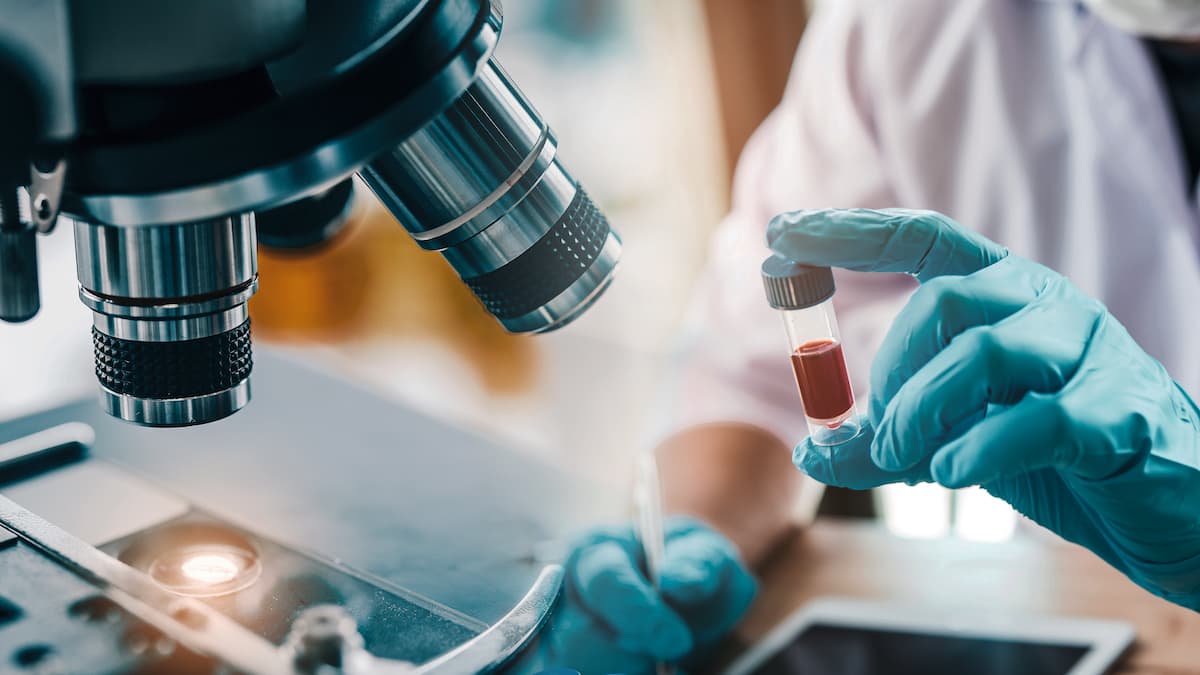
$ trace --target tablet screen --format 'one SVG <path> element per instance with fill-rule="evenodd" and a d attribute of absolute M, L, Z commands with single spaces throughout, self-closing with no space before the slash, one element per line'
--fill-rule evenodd
<path fill-rule="evenodd" d="M 1089 650 L 1088 646 L 1048 644 L 962 636 L 887 631 L 876 629 L 813 624 L 796 636 L 792 642 L 753 671 L 753 675 L 824 675 L 828 673 L 855 675 L 993 675 L 1020 673 L 1027 675 L 1064 675 L 1083 659 Z"/>

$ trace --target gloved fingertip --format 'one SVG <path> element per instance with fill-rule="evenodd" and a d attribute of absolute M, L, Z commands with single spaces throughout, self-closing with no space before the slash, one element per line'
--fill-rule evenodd
<path fill-rule="evenodd" d="M 828 209 L 800 209 L 776 215 L 768 224 L 766 238 L 768 247 L 775 253 L 783 257 L 794 260 L 804 260 L 808 243 L 820 236 L 828 220 L 827 216 L 834 210 Z"/>
<path fill-rule="evenodd" d="M 686 604 L 700 601 L 716 592 L 721 582 L 719 571 L 714 569 L 710 566 L 697 562 L 674 565 L 669 569 L 664 569 L 660 581 L 662 594 L 670 600 Z"/>
<path fill-rule="evenodd" d="M 792 226 L 802 221 L 811 211 L 810 209 L 797 209 L 791 211 L 783 212 L 776 215 L 768 222 L 767 233 L 767 241 L 768 245 L 772 244 L 783 232 Z"/>
<path fill-rule="evenodd" d="M 684 613 L 693 631 L 693 640 L 698 647 L 703 647 L 717 642 L 742 620 L 757 595 L 758 583 L 749 570 L 740 564 L 730 564 L 722 576 L 722 581 L 717 591 L 703 601 L 685 609 Z"/>
<path fill-rule="evenodd" d="M 729 589 L 728 593 L 733 599 L 729 614 L 738 618 L 747 610 L 758 593 L 758 581 L 748 568 L 739 564 L 731 570 L 727 584 Z"/>
<path fill-rule="evenodd" d="M 773 250 L 776 242 L 782 234 L 783 228 L 782 215 L 773 217 L 769 222 L 766 233 L 766 245 Z"/>
<path fill-rule="evenodd" d="M 949 489 L 957 489 L 969 487 L 975 484 L 967 467 L 961 465 L 959 454 L 954 450 L 958 443 L 952 443 L 935 454 L 930 463 L 930 470 L 931 476 L 935 482 Z"/>
<path fill-rule="evenodd" d="M 655 659 L 665 661 L 673 661 L 683 658 L 694 649 L 694 640 L 691 632 L 682 618 L 669 610 L 664 610 L 646 632 L 621 634 L 618 638 L 618 646 L 627 651 L 647 654 Z"/>
<path fill-rule="evenodd" d="M 793 451 L 793 463 L 797 468 L 817 481 L 827 484 L 834 484 L 836 479 L 829 447 L 815 445 L 808 438 L 796 445 Z"/>
<path fill-rule="evenodd" d="M 738 598 L 732 614 L 736 615 L 737 621 L 747 611 L 758 594 L 758 581 L 749 571 L 743 568 L 739 572 L 736 576 L 733 584 L 735 596 Z"/>
<path fill-rule="evenodd" d="M 686 536 L 668 541 L 661 576 L 661 592 L 670 601 L 684 605 L 701 603 L 716 595 L 727 579 L 742 567 L 739 555 L 732 543 L 716 531 L 705 527 L 691 532 Z"/>

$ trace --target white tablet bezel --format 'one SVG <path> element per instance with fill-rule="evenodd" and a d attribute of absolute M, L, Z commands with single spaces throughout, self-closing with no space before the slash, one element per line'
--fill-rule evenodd
<path fill-rule="evenodd" d="M 957 609 L 940 609 L 902 604 L 844 598 L 818 598 L 803 606 L 738 659 L 725 671 L 726 675 L 748 675 L 789 644 L 806 628 L 815 624 L 845 627 L 922 633 L 955 637 L 983 638 L 1045 644 L 1087 646 L 1089 650 L 1082 660 L 1064 675 L 1104 675 L 1132 643 L 1136 634 L 1131 624 L 1119 621 L 1021 613 L 996 613 Z"/>

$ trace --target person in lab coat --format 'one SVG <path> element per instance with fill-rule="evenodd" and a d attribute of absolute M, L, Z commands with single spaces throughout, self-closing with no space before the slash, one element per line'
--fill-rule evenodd
<path fill-rule="evenodd" d="M 749 142 L 736 172 L 733 209 L 713 239 L 711 261 L 692 306 L 672 428 L 679 429 L 659 447 L 667 509 L 700 518 L 675 527 L 668 539 L 661 594 L 647 585 L 638 548 L 628 530 L 595 532 L 581 542 L 568 564 L 567 590 L 621 654 L 673 660 L 696 654 L 737 621 L 755 594 L 745 569 L 761 561 L 790 523 L 802 476 L 789 465 L 789 446 L 806 433 L 776 314 L 766 305 L 758 272 L 771 219 L 774 249 L 801 261 L 860 270 L 838 272 L 836 304 L 855 391 L 870 393 L 874 435 L 833 453 L 801 442 L 794 460 L 816 478 L 853 487 L 935 479 L 952 486 L 983 484 L 1043 524 L 1088 546 L 1149 590 L 1200 609 L 1200 528 L 1179 509 L 1200 508 L 1200 432 L 1189 394 L 1200 394 L 1200 214 L 1196 190 L 1200 161 L 1200 3 L 1193 0 L 835 0 L 818 5 L 797 56 L 784 100 Z M 950 399 L 924 400 L 907 381 L 930 383 L 928 368 L 955 366 L 954 351 L 907 355 L 904 340 L 953 319 L 945 314 L 962 305 L 988 310 L 966 322 L 994 362 L 1027 364 L 1042 381 L 1009 386 L 1009 396 L 1054 400 L 1052 423 L 1025 425 L 1026 436 L 999 434 L 1026 456 L 954 444 L 954 433 L 911 419 L 915 411 L 940 411 Z M 959 398 L 976 406 L 950 417 L 967 426 L 993 423 L 987 405 L 1009 405 L 1019 398 L 980 402 L 977 392 Z M 1025 335 L 1047 337 L 1042 343 L 999 340 L 988 332 L 1019 313 Z M 1086 372 L 1087 397 L 1059 400 L 1055 381 Z M 940 212 L 836 211 L 797 211 L 827 205 L 878 209 L 902 207 Z M 969 281 L 970 294 L 956 296 L 953 284 Z M 928 251 L 941 251 L 934 267 L 924 268 Z M 951 334 L 935 336 L 947 343 L 969 344 Z M 1035 452 L 1051 446 L 1054 464 Z"/>

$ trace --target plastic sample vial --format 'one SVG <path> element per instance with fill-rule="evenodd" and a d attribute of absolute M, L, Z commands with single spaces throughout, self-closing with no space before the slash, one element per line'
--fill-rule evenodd
<path fill-rule="evenodd" d="M 762 276 L 769 304 L 781 312 L 791 352 L 791 361 L 812 440 L 815 445 L 836 445 L 854 438 L 860 431 L 852 389 L 845 361 L 832 301 L 836 289 L 831 268 L 802 265 L 778 256 L 771 256 L 762 264 Z"/>

